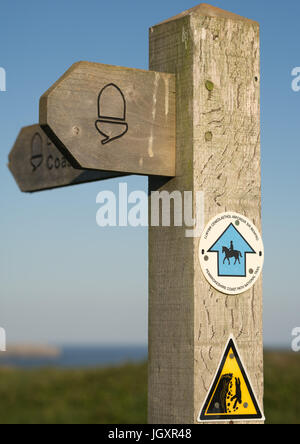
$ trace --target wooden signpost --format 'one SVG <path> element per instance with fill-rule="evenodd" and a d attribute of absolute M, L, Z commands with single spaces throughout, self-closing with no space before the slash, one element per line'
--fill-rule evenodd
<path fill-rule="evenodd" d="M 120 174 L 108 172 L 82 170 L 74 169 L 67 160 L 46 135 L 39 125 L 33 125 L 28 127 L 24 127 L 20 132 L 13 148 L 9 156 L 9 168 L 20 188 L 24 192 L 32 192 L 78 184 L 101 180 L 120 176 Z"/>
<path fill-rule="evenodd" d="M 165 74 L 85 62 L 80 62 L 73 65 L 40 99 L 40 124 L 47 134 L 66 155 L 74 166 L 90 169 L 147 175 L 175 176 L 175 75 Z"/>
<path fill-rule="evenodd" d="M 52 87 L 42 97 L 40 103 L 40 124 L 62 155 L 76 168 L 99 170 L 115 173 L 149 175 L 149 192 L 158 191 L 203 192 L 205 198 L 204 223 L 212 222 L 217 233 L 220 219 L 225 228 L 219 238 L 227 244 L 225 249 L 216 238 L 199 252 L 200 238 L 185 238 L 185 227 L 149 227 L 149 424 L 190 424 L 206 422 L 263 421 L 262 280 L 260 274 L 264 248 L 251 239 L 261 228 L 260 127 L 260 74 L 259 25 L 255 22 L 208 5 L 202 4 L 150 29 L 150 72 L 122 68 L 84 62 L 76 64 Z M 11 156 L 11 169 L 24 191 L 68 184 L 90 174 L 96 179 L 95 172 L 66 169 L 71 176 L 52 180 L 46 163 L 42 164 L 38 139 L 32 141 L 32 129 L 22 155 L 17 143 Z M 239 289 L 227 291 L 227 272 L 223 272 L 220 292 L 215 278 L 210 275 L 211 283 L 205 274 L 205 261 L 221 260 L 222 248 L 226 255 L 221 265 L 225 268 L 233 267 L 232 256 L 247 276 L 239 275 Z M 236 250 L 244 232 L 249 237 Z M 253 255 L 257 255 L 258 269 L 248 269 L 257 261 Z M 32 181 L 35 173 L 39 180 Z M 233 222 L 225 223 L 228 216 Z"/>

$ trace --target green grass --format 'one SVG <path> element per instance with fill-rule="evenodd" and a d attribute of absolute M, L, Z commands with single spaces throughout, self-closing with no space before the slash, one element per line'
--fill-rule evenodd
<path fill-rule="evenodd" d="M 268 424 L 300 424 L 300 354 L 290 353 L 269 352 L 265 354 L 265 399 L 264 404 L 265 412 Z"/>
<path fill-rule="evenodd" d="M 146 410 L 147 402 L 147 364 L 139 364 L 114 368 L 90 370 L 66 370 L 50 369 L 25 371 L 16 369 L 0 369 L 0 424 L 112 424 L 145 424 L 147 416 Z M 300 355 L 295 354 L 270 352 L 265 354 L 265 412 L 268 424 L 300 424 Z"/>
<path fill-rule="evenodd" d="M 113 424 L 124 423 L 146 423 L 146 416 L 147 390 L 146 386 L 147 376 L 147 365 L 130 365 L 118 368 L 94 370 L 36 370 L 32 371 L 0 370 L 0 424 L 84 424 L 107 423 Z"/>

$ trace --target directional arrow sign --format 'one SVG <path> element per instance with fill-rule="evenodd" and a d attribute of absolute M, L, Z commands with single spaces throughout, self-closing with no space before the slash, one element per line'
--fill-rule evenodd
<path fill-rule="evenodd" d="M 240 214 L 228 212 L 220 214 L 210 221 L 203 232 L 200 242 L 200 261 L 203 273 L 210 284 L 216 289 L 223 293 L 235 295 L 245 292 L 251 288 L 259 278 L 263 267 L 264 257 L 264 249 L 261 237 L 259 231 L 249 219 Z"/>
<path fill-rule="evenodd" d="M 50 138 L 74 166 L 89 169 L 139 174 L 144 175 L 175 176 L 175 75 L 165 74 L 85 62 L 80 62 L 73 65 L 40 99 L 40 124 Z"/>
<path fill-rule="evenodd" d="M 113 177 L 119 176 L 119 174 L 96 171 L 86 171 L 74 169 L 63 155 L 49 139 L 39 125 L 34 125 L 23 128 L 20 132 L 13 148 L 9 156 L 9 167 L 22 192 L 31 192 L 66 186 L 106 179 Z"/>
<path fill-rule="evenodd" d="M 242 277 L 246 277 L 246 270 L 247 254 L 254 254 L 256 253 L 234 225 L 231 222 L 218 239 L 208 251 L 209 252 L 217 253 L 218 257 L 218 276 L 223 276 L 232 277 L 237 276 Z"/>

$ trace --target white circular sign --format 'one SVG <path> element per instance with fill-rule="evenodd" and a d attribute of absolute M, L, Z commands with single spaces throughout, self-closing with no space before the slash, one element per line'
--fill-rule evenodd
<path fill-rule="evenodd" d="M 203 232 L 200 242 L 199 251 L 200 261 L 203 273 L 210 284 L 219 291 L 225 294 L 234 295 L 240 294 L 249 290 L 255 283 L 259 277 L 262 271 L 264 259 L 264 248 L 260 233 L 253 223 L 248 219 L 242 215 L 230 212 L 220 214 L 210 221 Z"/>

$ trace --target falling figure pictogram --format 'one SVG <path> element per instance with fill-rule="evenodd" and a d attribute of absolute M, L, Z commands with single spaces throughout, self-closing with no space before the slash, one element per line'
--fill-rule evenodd
<path fill-rule="evenodd" d="M 225 352 L 223 356 L 217 372 L 204 404 L 200 412 L 198 420 L 200 422 L 233 420 L 237 421 L 242 420 L 265 420 L 259 405 L 250 381 L 240 357 L 233 337 L 231 336 L 227 344 Z"/>

